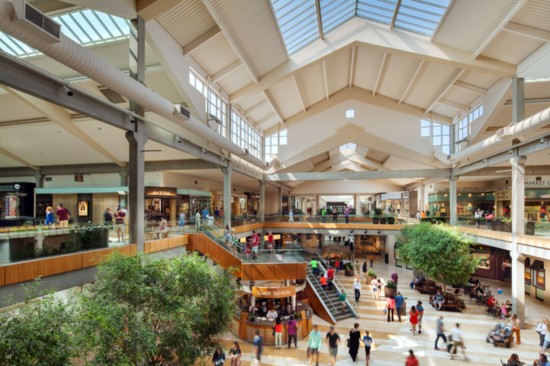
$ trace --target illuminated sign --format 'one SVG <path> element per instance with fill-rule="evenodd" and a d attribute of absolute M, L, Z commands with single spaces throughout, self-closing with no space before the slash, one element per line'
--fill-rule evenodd
<path fill-rule="evenodd" d="M 294 296 L 296 292 L 295 286 L 279 287 L 262 287 L 252 286 L 252 294 L 254 297 L 269 298 L 282 298 L 287 297 Z"/>
<path fill-rule="evenodd" d="M 146 187 L 145 190 L 145 196 L 151 196 L 172 197 L 177 195 L 177 190 L 176 188 L 166 187 Z"/>

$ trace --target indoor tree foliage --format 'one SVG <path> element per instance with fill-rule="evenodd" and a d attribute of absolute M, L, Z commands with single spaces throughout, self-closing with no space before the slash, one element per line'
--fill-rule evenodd
<path fill-rule="evenodd" d="M 399 254 L 403 261 L 414 268 L 421 271 L 427 276 L 443 284 L 465 284 L 478 265 L 472 253 L 471 247 L 473 240 L 455 229 L 445 225 L 434 225 L 426 223 L 404 227 L 398 240 Z"/>
<path fill-rule="evenodd" d="M 80 297 L 77 314 L 80 324 L 77 331 L 79 344 L 82 348 L 83 356 L 93 357 L 89 364 L 144 365 L 192 365 L 197 358 L 210 353 L 215 345 L 214 336 L 225 330 L 229 323 L 234 309 L 234 291 L 227 276 L 218 274 L 215 270 L 196 255 L 184 256 L 171 260 L 154 260 L 141 255 L 130 257 L 115 254 L 99 266 L 99 275 L 97 281 L 86 289 Z"/>

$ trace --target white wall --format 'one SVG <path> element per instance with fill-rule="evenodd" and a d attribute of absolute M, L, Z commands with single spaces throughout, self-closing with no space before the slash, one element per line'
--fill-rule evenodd
<path fill-rule="evenodd" d="M 387 181 L 379 180 L 351 180 L 345 181 L 314 181 L 306 182 L 292 189 L 292 195 L 309 194 L 350 194 L 350 192 L 362 194 L 368 194 L 383 192 L 390 192 L 401 191 L 402 187 Z"/>
<path fill-rule="evenodd" d="M 115 173 L 108 174 L 101 174 L 83 175 L 83 182 L 75 182 L 74 178 L 74 174 L 68 175 L 57 175 L 47 176 L 53 179 L 49 181 L 44 180 L 44 188 L 69 187 L 112 187 L 121 186 L 121 179 L 119 174 Z M 78 171 L 78 167 L 75 167 L 75 171 Z"/>

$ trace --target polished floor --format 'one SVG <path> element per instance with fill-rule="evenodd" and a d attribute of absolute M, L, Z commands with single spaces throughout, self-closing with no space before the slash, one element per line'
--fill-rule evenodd
<path fill-rule="evenodd" d="M 342 366 L 358 364 L 365 365 L 365 352 L 360 350 L 358 360 L 353 364 L 345 344 L 348 332 L 356 321 L 360 324 L 360 329 L 372 331 L 375 344 L 371 356 L 370 366 L 404 365 L 409 349 L 413 349 L 421 365 L 437 366 L 442 365 L 477 365 L 482 366 L 501 365 L 500 360 L 507 360 L 511 353 L 516 352 L 522 361 L 530 365 L 538 356 L 538 336 L 533 329 L 541 319 L 549 315 L 549 307 L 542 302 L 526 296 L 526 323 L 521 332 L 521 345 L 512 344 L 510 349 L 501 347 L 496 348 L 486 342 L 486 336 L 499 320 L 484 314 L 484 307 L 471 303 L 462 294 L 467 306 L 463 313 L 445 312 L 438 312 L 429 305 L 428 296 L 409 289 L 408 284 L 412 278 L 412 271 L 387 265 L 382 262 L 374 262 L 374 269 L 379 277 L 388 278 L 395 269 L 399 275 L 399 289 L 406 298 L 408 308 L 419 300 L 423 302 L 425 309 L 422 334 L 412 335 L 408 321 L 388 323 L 383 314 L 385 302 L 383 298 L 379 301 L 374 300 L 370 293 L 370 287 L 363 285 L 362 295 L 358 305 L 360 320 L 349 319 L 336 324 L 336 330 L 341 336 L 342 342 L 338 350 L 337 364 Z M 435 330 L 436 318 L 443 315 L 445 327 L 448 333 L 456 322 L 460 323 L 465 338 L 466 350 L 469 361 L 464 361 L 464 357 L 460 354 L 451 361 L 447 352 L 434 350 Z M 298 342 L 298 349 L 277 349 L 273 347 L 265 347 L 262 365 L 309 365 L 306 355 L 307 340 Z M 500 287 L 504 294 L 496 296 L 499 301 L 510 299 L 510 284 L 480 279 L 482 283 L 490 285 L 494 293 Z M 243 365 L 251 365 L 253 357 L 251 344 L 239 341 L 243 352 Z M 230 348 L 235 337 L 229 332 L 222 336 L 220 341 L 226 350 Z M 328 348 L 325 343 L 321 351 L 320 365 L 330 365 Z M 352 277 L 338 276 L 352 294 Z M 329 324 L 316 317 L 314 323 L 319 324 L 321 331 L 327 332 Z"/>

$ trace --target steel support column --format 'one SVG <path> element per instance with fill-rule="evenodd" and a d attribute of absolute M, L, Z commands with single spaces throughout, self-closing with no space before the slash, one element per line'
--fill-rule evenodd
<path fill-rule="evenodd" d="M 231 180 L 232 166 L 228 164 L 228 167 L 222 169 L 224 180 L 224 195 L 223 202 L 224 224 L 224 228 L 227 224 L 231 229 L 231 222 L 232 204 L 231 206 L 232 191 Z"/>
<path fill-rule="evenodd" d="M 457 225 L 457 177 L 452 177 L 450 178 L 449 183 L 449 207 L 450 225 L 455 226 Z"/>
<path fill-rule="evenodd" d="M 145 229 L 144 220 L 144 155 L 144 149 L 147 138 L 138 132 L 127 132 L 126 137 L 129 143 L 129 160 L 128 171 L 129 175 L 128 179 L 129 197 L 128 207 L 129 211 L 128 219 L 130 232 L 130 243 L 137 244 L 138 252 L 144 252 L 144 233 Z"/>
<path fill-rule="evenodd" d="M 524 219 L 525 197 L 525 165 L 526 157 L 515 155 L 510 161 L 512 168 L 512 196 L 511 207 L 512 229 L 511 257 L 512 269 L 512 307 L 520 320 L 524 325 L 525 313 L 525 299 L 524 270 L 524 258 L 519 252 L 517 237 L 524 234 Z"/>
<path fill-rule="evenodd" d="M 259 221 L 264 223 L 265 219 L 265 181 L 261 180 L 259 182 L 259 193 L 260 197 L 259 202 Z"/>

